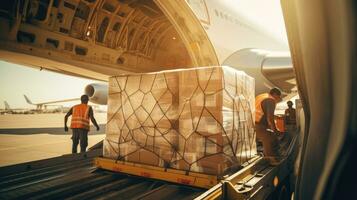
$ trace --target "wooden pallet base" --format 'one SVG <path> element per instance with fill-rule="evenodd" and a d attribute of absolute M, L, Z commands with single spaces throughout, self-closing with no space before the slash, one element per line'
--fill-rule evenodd
<path fill-rule="evenodd" d="M 217 184 L 218 180 L 217 176 L 191 172 L 181 171 L 183 170 L 168 169 L 164 169 L 164 168 L 147 165 L 134 163 L 123 161 L 118 161 L 106 158 L 100 157 L 96 157 L 94 163 L 99 168 L 117 172 L 149 178 L 161 180 L 181 184 L 208 189 Z"/>

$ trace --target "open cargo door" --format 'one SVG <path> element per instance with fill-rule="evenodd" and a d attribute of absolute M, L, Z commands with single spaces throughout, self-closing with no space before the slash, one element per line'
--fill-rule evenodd
<path fill-rule="evenodd" d="M 125 0 L 121 1 L 109 0 L 101 0 L 95 1 L 79 0 L 70 2 L 64 1 L 50 1 L 40 5 L 41 9 L 37 9 L 37 3 L 31 4 L 26 1 L 18 1 L 8 2 L 8 6 L 0 6 L 0 58 L 7 61 L 37 68 L 106 81 L 108 77 L 130 72 L 149 72 L 181 68 L 208 66 L 218 66 L 219 62 L 215 50 L 204 29 L 186 1 L 178 0 L 167 1 L 161 0 Z"/>

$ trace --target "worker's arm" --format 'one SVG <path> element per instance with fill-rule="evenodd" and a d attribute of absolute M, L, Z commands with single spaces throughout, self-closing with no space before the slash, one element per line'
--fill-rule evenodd
<path fill-rule="evenodd" d="M 67 124 L 68 118 L 71 114 L 72 116 L 73 108 L 71 108 L 67 113 L 64 118 L 64 128 L 66 133 L 68 130 Z"/>
<path fill-rule="evenodd" d="M 91 120 L 91 121 L 96 127 L 97 131 L 99 131 L 99 127 L 97 123 L 95 117 L 94 119 L 94 115 L 92 107 L 91 106 L 89 112 L 89 116 Z"/>
<path fill-rule="evenodd" d="M 268 125 L 268 127 L 276 133 L 280 133 L 279 132 L 276 127 L 274 119 L 275 103 L 273 100 L 267 100 L 266 105 L 266 113 Z"/>

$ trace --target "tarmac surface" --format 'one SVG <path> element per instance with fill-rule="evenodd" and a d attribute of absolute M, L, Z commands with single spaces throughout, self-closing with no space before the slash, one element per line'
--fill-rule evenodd
<path fill-rule="evenodd" d="M 71 153 L 71 148 L 72 143 L 71 136 L 71 132 L 66 135 L 53 135 L 46 133 L 42 133 L 40 134 L 20 135 L 4 134 L 0 134 L 0 167 L 10 165 L 49 158 Z M 103 134 L 98 134 L 94 135 L 89 135 L 88 142 L 88 147 L 90 147 L 104 139 L 105 135 Z M 78 145 L 78 152 L 80 149 Z"/>
<path fill-rule="evenodd" d="M 0 130 L 3 129 L 13 129 L 34 128 L 54 128 L 58 127 L 63 128 L 64 124 L 64 119 L 65 113 L 45 113 L 43 114 L 10 114 L 0 115 Z M 95 113 L 94 115 L 98 124 L 105 124 L 107 115 L 106 113 Z M 69 125 L 70 123 L 70 119 L 69 117 L 68 124 Z"/>
<path fill-rule="evenodd" d="M 72 140 L 71 139 L 72 131 L 64 132 L 63 123 L 64 113 L 54 113 L 52 114 L 31 114 L 27 115 L 19 114 L 0 115 L 0 167 L 5 166 L 50 158 L 71 153 Z M 95 115 L 97 121 L 100 125 L 100 131 L 97 132 L 93 127 L 89 133 L 88 140 L 88 148 L 103 140 L 105 136 L 105 131 L 106 113 L 99 113 Z M 70 124 L 70 118 L 68 124 Z M 78 145 L 78 151 L 80 149 Z"/>

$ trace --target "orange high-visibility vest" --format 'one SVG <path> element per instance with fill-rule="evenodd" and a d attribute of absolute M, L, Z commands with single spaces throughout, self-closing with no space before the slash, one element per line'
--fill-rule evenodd
<path fill-rule="evenodd" d="M 90 106 L 89 106 L 86 104 L 79 104 L 72 107 L 72 115 L 71 126 L 72 130 L 74 128 L 78 128 L 85 129 L 89 130 L 89 112 Z"/>
<path fill-rule="evenodd" d="M 261 119 L 264 114 L 264 113 L 261 103 L 266 99 L 273 99 L 275 102 L 275 100 L 271 95 L 267 93 L 265 93 L 258 95 L 255 99 L 255 121 L 256 123 L 260 122 Z"/>

